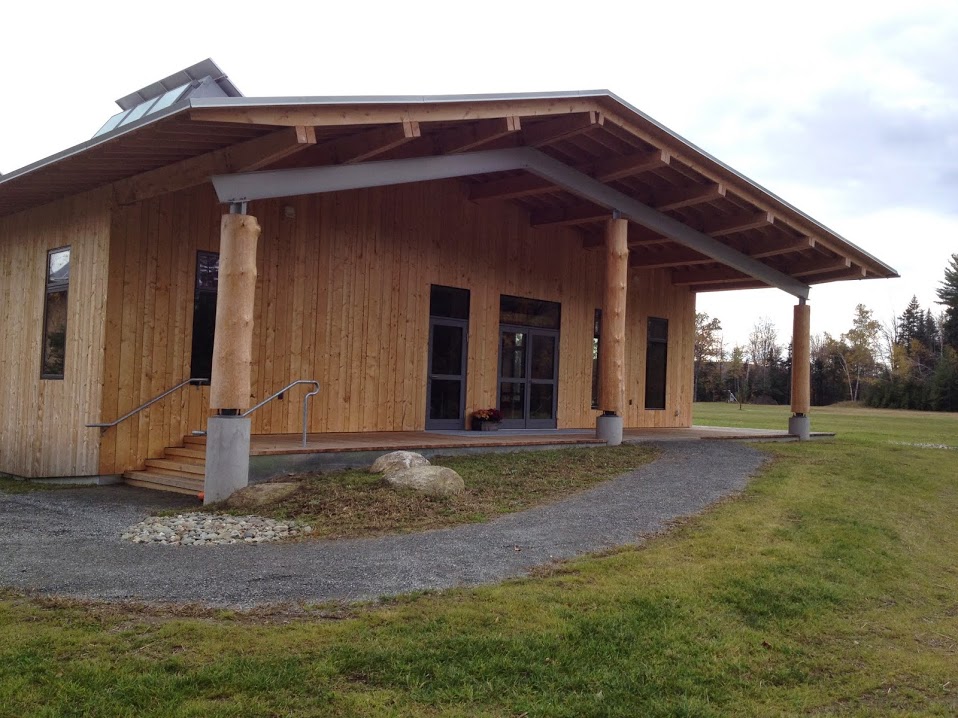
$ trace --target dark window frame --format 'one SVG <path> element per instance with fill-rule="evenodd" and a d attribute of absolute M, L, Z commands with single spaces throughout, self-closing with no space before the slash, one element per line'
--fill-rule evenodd
<path fill-rule="evenodd" d="M 194 268 L 195 274 L 194 280 L 193 313 L 190 354 L 190 376 L 193 378 L 210 379 L 212 363 L 213 340 L 215 336 L 215 313 L 218 291 L 219 252 L 207 250 L 197 250 Z M 212 297 L 213 307 L 213 323 L 209 345 L 209 371 L 205 371 L 207 361 L 205 356 L 197 357 L 200 349 L 197 344 L 197 337 L 199 305 L 201 297 L 208 298 Z M 216 257 L 216 273 L 212 288 L 200 280 L 210 278 L 202 276 L 201 271 L 203 257 Z"/>
<path fill-rule="evenodd" d="M 471 289 L 438 284 L 430 284 L 429 334 L 427 353 L 426 407 L 425 428 L 429 430 L 461 430 L 465 427 L 468 372 L 468 339 L 471 310 Z M 442 327 L 455 327 L 462 330 L 461 375 L 447 375 L 433 374 L 433 355 L 435 330 L 437 326 Z M 432 392 L 434 380 L 460 380 L 459 417 L 454 419 L 432 418 Z M 458 296 L 462 301 L 449 312 L 438 305 L 445 292 L 447 298 Z"/>
<path fill-rule="evenodd" d="M 52 280 L 50 267 L 52 256 L 65 251 L 69 253 L 68 266 L 72 261 L 72 253 L 71 244 L 47 250 L 44 268 L 45 287 L 44 294 L 44 307 L 42 323 L 42 336 L 40 366 L 40 380 L 61 380 L 65 379 L 66 357 L 66 342 L 68 322 L 68 310 L 64 322 L 64 351 L 62 371 L 58 373 L 45 371 L 48 365 L 48 356 L 47 352 L 48 342 L 49 299 L 51 294 L 64 293 L 67 307 L 69 306 L 69 272 L 64 280 Z"/>
<path fill-rule="evenodd" d="M 668 340 L 669 334 L 668 329 L 669 319 L 660 317 L 648 317 L 647 322 L 646 371 L 645 394 L 644 406 L 646 410 L 655 411 L 666 410 L 667 406 L 668 390 Z M 651 369 L 650 362 L 653 346 L 664 348 L 661 366 L 661 383 L 662 389 L 661 406 L 650 405 L 655 397 L 650 397 L 650 385 L 649 378 Z M 653 335 L 653 322 L 663 322 L 660 326 L 664 327 L 664 339 Z"/>
<path fill-rule="evenodd" d="M 596 307 L 594 314 L 593 355 L 592 378 L 592 385 L 591 408 L 595 410 L 599 409 L 600 363 L 601 341 L 601 331 L 602 309 Z"/>

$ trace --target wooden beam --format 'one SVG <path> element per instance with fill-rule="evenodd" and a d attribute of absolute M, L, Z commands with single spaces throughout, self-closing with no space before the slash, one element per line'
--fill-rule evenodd
<path fill-rule="evenodd" d="M 282 126 L 299 125 L 333 127 L 393 123 L 404 121 L 435 122 L 451 122 L 517 116 L 525 118 L 538 117 L 551 117 L 573 113 L 596 112 L 595 98 L 578 98 L 487 101 L 479 102 L 464 100 L 460 102 L 422 103 L 345 104 L 301 106 L 225 107 L 195 107 L 190 110 L 190 119 L 196 121 L 245 125 L 249 124 Z"/>
<path fill-rule="evenodd" d="M 255 171 L 316 144 L 315 129 L 300 126 L 283 129 L 239 144 L 182 161 L 117 182 L 113 187 L 115 200 L 120 205 L 128 205 L 157 196 L 205 183 L 212 175 Z"/>
<path fill-rule="evenodd" d="M 641 225 L 630 223 L 628 235 L 628 242 L 630 247 L 656 245 L 672 243 L 674 240 L 656 231 Z"/>
<path fill-rule="evenodd" d="M 824 257 L 816 261 L 810 260 L 790 267 L 786 267 L 785 271 L 792 276 L 800 277 L 846 270 L 851 266 L 851 262 L 849 258 L 828 259 Z M 822 259 L 826 260 L 825 264 L 822 263 Z"/>
<path fill-rule="evenodd" d="M 604 124 L 604 118 L 601 113 L 592 111 L 580 113 L 570 114 L 543 121 L 525 128 L 522 132 L 523 144 L 530 147 L 542 147 L 592 130 Z"/>
<path fill-rule="evenodd" d="M 623 416 L 625 407 L 625 354 L 626 308 L 628 280 L 628 262 L 629 250 L 627 244 L 628 221 L 623 219 L 608 219 L 605 228 L 606 267 L 603 306 L 601 320 L 599 362 L 599 406 L 605 412 Z"/>
<path fill-rule="evenodd" d="M 654 253 L 645 253 L 633 252 L 630 258 L 630 267 L 645 269 L 671 268 L 678 266 L 690 266 L 716 263 L 716 260 L 689 249 L 682 248 Z"/>
<path fill-rule="evenodd" d="M 807 281 L 817 284 L 854 279 L 863 279 L 867 277 L 867 272 L 866 268 L 852 264 L 850 267 L 843 270 L 824 272 L 820 274 L 807 276 Z"/>
<path fill-rule="evenodd" d="M 750 279 L 739 282 L 732 282 L 721 284 L 688 285 L 688 289 L 693 292 L 698 293 L 751 289 L 764 288 L 770 288 L 771 285 L 756 279 Z"/>
<path fill-rule="evenodd" d="M 756 213 L 744 213 L 720 218 L 707 223 L 702 229 L 703 233 L 715 237 L 724 236 L 752 229 L 770 226 L 776 221 L 771 212 L 758 212 Z"/>
<path fill-rule="evenodd" d="M 603 159 L 579 168 L 583 172 L 602 182 L 609 182 L 661 168 L 670 164 L 671 156 L 667 151 L 656 149 L 650 151 L 640 152 Z"/>
<path fill-rule="evenodd" d="M 696 205 L 714 201 L 726 197 L 726 187 L 720 183 L 710 183 L 706 185 L 699 185 L 688 187 L 681 187 L 654 193 L 655 201 L 653 206 L 660 211 L 668 211 Z"/>
<path fill-rule="evenodd" d="M 470 200 L 477 202 L 514 199 L 529 196 L 537 195 L 560 190 L 552 183 L 533 174 L 523 174 L 502 179 L 471 185 L 469 192 Z"/>
<path fill-rule="evenodd" d="M 770 257 L 813 249 L 816 245 L 816 239 L 809 237 L 801 237 L 783 244 L 752 253 L 748 255 L 757 259 Z"/>
<path fill-rule="evenodd" d="M 467 126 L 454 128 L 442 134 L 437 138 L 436 145 L 442 154 L 450 154 L 474 150 L 501 138 L 521 131 L 521 122 L 518 116 L 493 118 L 476 122 Z"/>
<path fill-rule="evenodd" d="M 686 270 L 672 272 L 672 285 L 703 285 L 726 284 L 734 283 L 750 279 L 747 275 L 734 269 L 724 267 L 720 269 L 706 270 Z"/>
<path fill-rule="evenodd" d="M 331 164 L 352 164 L 366 161 L 420 137 L 421 131 L 419 123 L 414 121 L 407 121 L 354 134 L 319 145 L 310 154 L 310 164 L 326 165 Z"/>
<path fill-rule="evenodd" d="M 610 218 L 612 214 L 609 209 L 601 207 L 592 203 L 584 203 L 568 207 L 534 212 L 531 216 L 531 223 L 533 227 L 552 226 L 569 226 L 605 220 Z"/>

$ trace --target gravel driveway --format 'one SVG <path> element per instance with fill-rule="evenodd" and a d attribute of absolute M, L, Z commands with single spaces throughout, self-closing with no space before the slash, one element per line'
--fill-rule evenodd
<path fill-rule="evenodd" d="M 374 538 L 275 544 L 181 547 L 138 545 L 119 540 L 121 531 L 159 509 L 196 507 L 194 499 L 122 486 L 62 490 L 0 496 L 0 586 L 82 598 L 199 603 L 242 608 L 265 603 L 365 599 L 414 591 L 493 582 L 522 574 L 549 561 L 639 541 L 641 535 L 658 530 L 673 518 L 693 514 L 722 498 L 741 490 L 763 462 L 763 454 L 748 446 L 727 440 L 658 443 L 659 460 L 567 499 L 490 521 L 421 533 Z"/>

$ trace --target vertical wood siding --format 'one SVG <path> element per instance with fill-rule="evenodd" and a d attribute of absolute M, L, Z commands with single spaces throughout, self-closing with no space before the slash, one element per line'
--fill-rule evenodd
<path fill-rule="evenodd" d="M 461 183 L 447 181 L 251 203 L 249 210 L 264 228 L 259 243 L 253 355 L 253 393 L 256 401 L 298 378 L 315 378 L 323 384 L 311 411 L 310 431 L 422 430 L 425 420 L 429 295 L 430 284 L 442 284 L 471 290 L 466 411 L 496 405 L 500 293 L 561 302 L 558 427 L 592 427 L 596 413 L 590 409 L 593 315 L 602 298 L 602 255 L 582 249 L 581 235 L 567 228 L 533 229 L 525 212 L 507 203 L 480 205 L 467 201 Z M 152 200 L 116 211 L 112 230 L 103 413 L 112 419 L 189 375 L 196 250 L 217 250 L 221 209 L 208 186 Z M 671 287 L 666 271 L 636 273 L 629 286 L 627 426 L 686 426 L 690 424 L 691 367 L 694 296 L 685 289 Z M 209 391 L 189 387 L 103 437 L 101 470 L 108 473 L 134 467 L 191 431 L 205 428 Z M 649 315 L 669 318 L 669 391 L 666 411 L 644 411 L 645 320 Z M 254 414 L 253 433 L 299 432 L 300 428 L 300 389 Z"/>
<path fill-rule="evenodd" d="M 97 474 L 99 466 L 99 430 L 84 428 L 85 424 L 99 420 L 102 391 L 102 370 L 110 222 L 109 198 L 101 192 L 82 194 L 0 220 L 0 471 L 30 477 Z M 47 250 L 70 245 L 71 255 L 64 380 L 40 380 Z"/>

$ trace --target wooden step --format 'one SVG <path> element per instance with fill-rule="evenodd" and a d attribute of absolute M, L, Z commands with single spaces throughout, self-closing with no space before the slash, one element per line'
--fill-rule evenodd
<path fill-rule="evenodd" d="M 176 460 L 192 459 L 204 464 L 206 455 L 205 446 L 203 448 L 181 447 L 169 447 L 164 450 L 164 454 L 166 458 L 178 457 Z"/>
<path fill-rule="evenodd" d="M 125 478 L 125 483 L 131 486 L 153 490 L 169 492 L 197 497 L 201 491 L 194 489 L 189 489 L 172 486 L 165 484 L 159 484 L 147 481 L 137 479 Z"/>
<path fill-rule="evenodd" d="M 201 447 L 205 452 L 207 437 L 205 436 L 187 436 L 183 438 L 183 442 L 186 448 L 194 448 Z"/>
<path fill-rule="evenodd" d="M 158 471 L 143 470 L 145 471 L 132 471 L 122 474 L 127 484 L 159 490 L 164 490 L 195 495 L 204 491 L 204 479 L 197 477 L 182 476 Z"/>
<path fill-rule="evenodd" d="M 161 473 L 170 473 L 174 475 L 200 476 L 201 477 L 205 476 L 205 462 L 201 463 L 196 463 L 166 459 L 149 459 L 144 463 L 148 469 L 157 469 Z"/>

